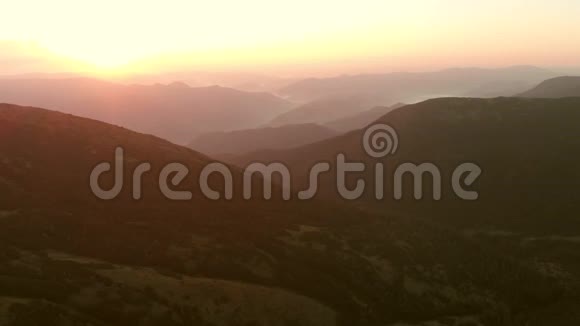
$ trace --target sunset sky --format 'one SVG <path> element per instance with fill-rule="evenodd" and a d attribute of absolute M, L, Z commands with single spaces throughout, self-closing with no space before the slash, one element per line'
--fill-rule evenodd
<path fill-rule="evenodd" d="M 287 1 L 265 0 L 227 1 L 166 0 L 134 1 L 106 0 L 94 1 L 72 0 L 0 0 L 0 74 L 40 71 L 69 71 L 137 73 L 190 69 L 262 71 L 281 74 L 304 73 L 338 73 L 377 70 L 420 70 L 454 66 L 502 66 L 520 64 L 532 64 L 546 66 L 580 66 L 580 0 L 427 0 L 423 1 L 359 0 L 301 0 Z"/>

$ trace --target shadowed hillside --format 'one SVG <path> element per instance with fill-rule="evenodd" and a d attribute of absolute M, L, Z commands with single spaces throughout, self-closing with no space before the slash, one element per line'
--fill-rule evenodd
<path fill-rule="evenodd" d="M 576 153 L 580 147 L 580 132 L 576 123 L 580 118 L 579 99 L 572 98 L 556 100 L 546 99 L 522 99 L 512 98 L 478 99 L 443 98 L 406 106 L 391 112 L 375 122 L 391 125 L 399 133 L 400 145 L 396 155 L 388 157 L 386 163 L 392 167 L 401 162 L 435 162 L 447 168 L 464 161 L 478 163 L 488 176 L 478 186 L 482 193 L 482 200 L 493 200 L 507 210 L 516 209 L 509 203 L 515 200 L 521 201 L 528 213 L 537 212 L 539 206 L 547 205 L 573 216 L 576 197 L 574 188 L 579 182 L 576 167 L 580 158 Z M 307 182 L 307 170 L 317 161 L 335 161 L 337 153 L 345 153 L 349 160 L 366 162 L 369 167 L 376 161 L 367 155 L 361 145 L 365 130 L 358 130 L 330 139 L 295 149 L 275 151 L 262 151 L 235 158 L 230 161 L 242 166 L 252 161 L 270 162 L 275 161 L 286 162 L 293 170 L 297 185 L 302 186 Z M 330 183 L 335 179 L 331 172 L 324 177 Z M 370 168 L 365 173 L 368 177 L 372 177 Z M 447 201 L 454 202 L 452 197 L 447 197 Z"/>
<path fill-rule="evenodd" d="M 529 325 L 545 316 L 574 316 L 563 312 L 563 305 L 554 311 L 550 304 L 571 300 L 569 283 L 560 284 L 560 278 L 545 274 L 526 261 L 507 256 L 501 251 L 431 222 L 386 211 L 379 214 L 344 205 L 321 202 L 292 202 L 253 200 L 211 201 L 200 198 L 198 191 L 191 202 L 171 202 L 162 197 L 157 186 L 160 166 L 177 160 L 190 168 L 191 173 L 176 189 L 192 189 L 198 172 L 210 159 L 189 149 L 174 145 L 161 139 L 91 120 L 40 109 L 0 105 L 0 289 L 1 322 L 10 325 L 35 325 L 40 323 L 84 325 L 326 325 L 420 324 L 446 321 L 456 323 L 477 322 L 487 325 Z M 154 169 L 143 177 L 143 200 L 131 200 L 131 187 L 125 187 L 119 198 L 111 201 L 98 200 L 91 195 L 88 185 L 88 174 L 97 163 L 112 160 L 113 150 L 121 144 L 125 150 L 125 170 L 132 171 L 139 162 L 149 161 Z M 220 179 L 211 179 L 210 184 L 219 190 Z M 567 307 L 571 312 L 576 307 L 572 301 Z M 239 180 L 239 171 L 234 170 L 234 178 Z M 112 181 L 104 178 L 104 186 Z"/>
<path fill-rule="evenodd" d="M 230 160 L 241 166 L 253 161 L 286 163 L 294 173 L 293 183 L 296 189 L 305 189 L 308 184 L 308 170 L 317 162 L 335 162 L 337 153 L 345 153 L 348 161 L 365 162 L 365 173 L 351 173 L 347 179 L 350 189 L 354 189 L 356 180 L 360 178 L 368 185 L 362 198 L 355 202 L 358 207 L 364 201 L 368 207 L 432 219 L 500 248 L 507 253 L 523 257 L 542 269 L 550 265 L 563 275 L 578 280 L 580 276 L 580 266 L 577 259 L 580 220 L 578 220 L 580 175 L 577 168 L 580 163 L 580 131 L 577 126 L 580 116 L 580 99 L 517 99 L 513 98 L 479 99 L 448 98 L 428 101 L 393 111 L 377 121 L 396 128 L 400 142 L 396 154 L 383 160 L 375 160 L 366 154 L 361 145 L 364 129 L 331 139 L 299 148 L 283 151 L 263 151 Z M 424 176 L 424 199 L 413 200 L 413 178 L 403 179 L 403 200 L 393 200 L 393 177 L 395 168 L 406 162 L 420 163 L 431 162 L 439 167 L 442 177 L 442 200 L 433 200 L 433 180 L 430 175 Z M 464 162 L 476 163 L 483 170 L 481 175 L 469 189 L 478 191 L 480 197 L 474 201 L 460 201 L 451 188 L 451 175 L 456 166 Z M 385 179 L 387 185 L 384 200 L 376 200 L 374 194 L 374 167 L 379 161 L 386 165 Z M 333 164 L 332 172 L 320 176 L 321 189 L 329 190 L 318 194 L 323 198 L 337 198 L 335 168 Z"/>
<path fill-rule="evenodd" d="M 553 98 L 576 97 L 580 97 L 580 77 L 574 77 L 571 76 L 567 77 L 560 77 L 552 79 L 546 80 L 536 87 L 528 91 L 518 95 L 519 97 L 534 98 Z"/>

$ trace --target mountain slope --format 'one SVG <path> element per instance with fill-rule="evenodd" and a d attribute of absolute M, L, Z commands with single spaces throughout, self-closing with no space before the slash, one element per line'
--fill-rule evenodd
<path fill-rule="evenodd" d="M 553 98 L 576 97 L 580 97 L 580 77 L 567 76 L 569 77 L 560 77 L 547 80 L 529 91 L 519 94 L 518 97 L 533 98 Z"/>
<path fill-rule="evenodd" d="M 368 109 L 379 105 L 383 105 L 392 101 L 375 95 L 365 95 L 361 94 L 353 95 L 343 95 L 333 96 L 317 99 L 299 106 L 274 118 L 269 124 L 272 126 L 280 126 L 292 124 L 304 124 L 308 123 L 323 124 L 338 119 L 362 112 Z"/>
<path fill-rule="evenodd" d="M 160 168 L 171 161 L 189 166 L 191 173 L 177 188 L 181 190 L 193 189 L 200 169 L 212 160 L 198 153 L 157 138 L 91 120 L 40 109 L 0 104 L 0 321 L 10 325 L 49 323 L 63 324 L 116 325 L 139 324 L 159 325 L 262 324 L 328 325 L 411 324 L 475 320 L 487 325 L 513 325 L 510 320 L 539 320 L 533 313 L 567 298 L 565 290 L 553 279 L 535 270 L 532 266 L 449 230 L 416 218 L 383 212 L 379 215 L 352 207 L 322 202 L 246 201 L 236 197 L 231 201 L 211 201 L 201 198 L 198 190 L 191 201 L 179 202 L 166 200 L 158 189 Z M 143 176 L 143 199 L 138 201 L 131 199 L 131 187 L 125 186 L 119 197 L 111 201 L 97 200 L 89 191 L 88 174 L 97 163 L 110 160 L 117 145 L 125 148 L 125 185 L 131 185 L 131 172 L 140 162 L 149 161 L 154 169 Z M 222 182 L 212 178 L 209 183 L 218 190 Z M 234 170 L 234 178 L 239 181 L 241 172 Z M 112 181 L 110 176 L 103 179 L 104 186 Z M 569 316 L 560 309 L 554 315 Z"/>
<path fill-rule="evenodd" d="M 218 132 L 203 134 L 199 136 L 190 143 L 188 147 L 212 156 L 217 155 L 238 155 L 259 150 L 270 149 L 285 149 L 305 145 L 336 136 L 338 133 L 328 128 L 313 124 L 302 124 L 300 125 L 287 125 L 276 128 L 263 128 L 244 130 L 240 130 L 229 132 Z"/>
<path fill-rule="evenodd" d="M 389 107 L 377 107 L 360 113 L 326 123 L 327 127 L 344 132 L 360 129 L 367 126 L 378 119 L 386 114 L 391 111 L 406 106 L 400 103 Z"/>
<path fill-rule="evenodd" d="M 427 208 L 431 214 L 463 214 L 464 205 L 480 210 L 475 215 L 483 217 L 491 213 L 492 207 L 500 209 L 501 215 L 513 218 L 526 215 L 543 217 L 548 209 L 561 218 L 572 218 L 577 210 L 577 192 L 573 190 L 580 182 L 576 169 L 579 162 L 580 136 L 576 123 L 580 119 L 579 100 L 574 98 L 557 100 L 536 100 L 503 98 L 491 99 L 464 99 L 448 98 L 428 101 L 393 111 L 376 122 L 390 124 L 397 130 L 401 143 L 397 155 L 386 158 L 391 170 L 402 162 L 433 162 L 445 170 L 447 179 L 455 167 L 462 162 L 474 162 L 481 166 L 487 178 L 482 178 L 477 185 L 482 197 L 474 203 L 462 203 L 453 196 L 449 181 L 444 179 L 443 188 L 443 200 L 436 204 L 428 200 L 394 202 L 390 200 L 382 201 L 392 208 L 402 205 L 404 209 L 422 210 Z M 345 153 L 349 160 L 365 162 L 368 170 L 362 175 L 368 184 L 372 184 L 374 160 L 366 154 L 361 145 L 364 130 L 358 130 L 328 140 L 294 149 L 277 151 L 263 151 L 231 159 L 232 163 L 243 166 L 250 162 L 284 162 L 291 168 L 297 188 L 303 189 L 308 183 L 308 171 L 315 162 L 335 162 L 337 153 Z M 323 197 L 336 197 L 336 178 L 331 172 L 320 177 L 327 190 Z M 392 187 L 388 189 L 387 199 L 392 198 Z M 495 221 L 508 223 L 508 219 L 499 218 Z M 373 198 L 371 194 L 366 193 L 367 199 Z"/>
<path fill-rule="evenodd" d="M 354 189 L 358 181 L 363 180 L 367 186 L 361 198 L 352 203 L 356 206 L 378 211 L 387 211 L 406 216 L 423 216 L 426 220 L 457 231 L 488 246 L 494 247 L 508 256 L 521 259 L 543 273 L 563 276 L 574 284 L 580 284 L 580 265 L 576 254 L 579 250 L 580 210 L 580 175 L 577 168 L 580 163 L 580 131 L 577 126 L 580 116 L 580 98 L 552 99 L 520 99 L 516 98 L 474 99 L 447 98 L 428 101 L 393 111 L 376 122 L 392 126 L 398 132 L 399 146 L 396 154 L 383 159 L 373 159 L 362 149 L 363 130 L 358 130 L 321 142 L 289 150 L 255 152 L 229 161 L 240 166 L 253 162 L 281 162 L 287 165 L 293 173 L 293 185 L 296 190 L 304 190 L 310 184 L 308 172 L 317 162 L 331 162 L 331 172 L 319 176 L 319 198 L 340 200 L 336 188 L 336 156 L 341 153 L 345 154 L 348 162 L 363 162 L 366 168 L 363 173 L 350 173 L 346 179 L 348 189 Z M 403 180 L 403 199 L 394 200 L 394 169 L 407 162 L 435 164 L 441 173 L 442 199 L 433 200 L 433 179 L 428 174 L 422 178 L 424 184 L 422 200 L 413 199 L 414 179 L 407 175 Z M 456 167 L 465 162 L 476 163 L 483 172 L 468 189 L 477 191 L 480 197 L 474 201 L 460 201 L 451 186 L 451 175 Z M 375 199 L 375 163 L 383 163 L 385 167 L 385 199 Z M 556 317 L 549 317 L 545 322 L 555 322 Z"/>
<path fill-rule="evenodd" d="M 186 143 L 196 134 L 204 132 L 230 130 L 255 127 L 267 122 L 274 117 L 290 108 L 289 103 L 270 94 L 264 93 L 249 93 L 226 88 L 216 87 L 192 88 L 180 82 L 168 85 L 133 85 L 129 86 L 85 78 L 70 79 L 18 79 L 0 80 L 0 102 L 46 107 L 63 112 L 96 119 L 159 136 L 177 143 Z"/>

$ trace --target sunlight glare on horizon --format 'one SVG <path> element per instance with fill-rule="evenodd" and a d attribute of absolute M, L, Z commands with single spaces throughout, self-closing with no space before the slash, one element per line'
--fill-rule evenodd
<path fill-rule="evenodd" d="M 385 59 L 393 66 L 410 69 L 419 64 L 428 56 L 434 63 L 444 65 L 456 62 L 477 64 L 484 56 L 491 63 L 508 64 L 519 62 L 549 62 L 555 58 L 550 50 L 557 47 L 560 51 L 558 61 L 580 57 L 580 24 L 576 22 L 580 3 L 568 0 L 556 0 L 564 3 L 557 6 L 538 0 L 489 1 L 472 6 L 471 1 L 447 0 L 406 1 L 374 0 L 342 1 L 319 0 L 271 1 L 261 0 L 235 1 L 187 1 L 183 0 L 127 1 L 20 0 L 16 2 L 1 0 L 4 15 L 0 25 L 0 40 L 32 42 L 56 55 L 89 64 L 104 69 L 126 66 L 180 66 L 195 65 L 250 66 L 266 63 L 271 65 L 329 60 Z"/>

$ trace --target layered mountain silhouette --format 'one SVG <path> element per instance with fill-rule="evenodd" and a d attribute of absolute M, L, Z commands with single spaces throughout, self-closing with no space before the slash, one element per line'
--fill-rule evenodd
<path fill-rule="evenodd" d="M 183 83 L 174 83 L 167 85 L 124 85 L 87 78 L 74 78 L 72 79 L 20 79 L 0 80 L 0 102 L 46 107 L 60 111 L 100 120 L 162 137 L 178 143 L 186 143 L 199 133 L 258 127 L 290 108 L 291 104 L 286 101 L 267 93 L 249 93 L 221 87 L 212 87 L 192 88 Z"/>
<path fill-rule="evenodd" d="M 324 124 L 328 127 L 342 132 L 346 132 L 362 128 L 367 126 L 378 119 L 386 114 L 391 111 L 405 106 L 405 104 L 399 103 L 392 106 L 386 107 L 376 107 L 366 111 L 339 119 Z"/>
<path fill-rule="evenodd" d="M 291 124 L 305 124 L 309 123 L 324 124 L 339 119 L 348 117 L 365 111 L 376 106 L 381 105 L 386 103 L 390 103 L 390 101 L 375 95 L 366 95 L 359 94 L 355 95 L 344 95 L 327 97 L 319 99 L 313 101 L 299 106 L 274 118 L 270 123 L 271 126 L 281 126 Z"/>
<path fill-rule="evenodd" d="M 140 75 L 132 76 L 126 79 L 127 82 L 142 84 L 150 84 L 161 83 L 166 84 L 177 80 L 182 81 L 193 87 L 205 87 L 213 85 L 219 85 L 245 91 L 256 92 L 273 92 L 296 80 L 291 79 L 281 78 L 260 74 L 247 73 L 221 72 L 193 71 L 182 71 L 180 72 L 164 73 L 160 74 Z"/>
<path fill-rule="evenodd" d="M 301 124 L 299 125 L 287 125 L 274 128 L 270 127 L 228 132 L 218 132 L 203 134 L 194 139 L 188 146 L 198 151 L 212 156 L 235 155 L 239 155 L 260 150 L 271 149 L 285 149 L 302 146 L 338 135 L 338 133 L 332 129 L 314 124 Z"/>
<path fill-rule="evenodd" d="M 574 76 L 569 76 L 565 77 L 560 77 L 547 80 L 543 82 L 536 87 L 526 92 L 519 94 L 518 97 L 537 98 L 553 98 L 576 97 L 580 97 L 580 77 Z"/>
<path fill-rule="evenodd" d="M 323 98 L 342 96 L 346 94 L 373 94 L 385 99 L 385 103 L 377 103 L 373 105 L 390 105 L 398 102 L 413 103 L 431 98 L 455 96 L 484 97 L 509 96 L 526 90 L 544 80 L 558 76 L 556 73 L 535 67 L 527 66 L 518 66 L 509 68 L 495 69 L 465 68 L 458 68 L 426 73 L 396 73 L 340 76 L 331 78 L 316 78 L 299 81 L 282 88 L 279 93 L 295 101 L 309 102 Z"/>
<path fill-rule="evenodd" d="M 251 200 L 213 201 L 201 198 L 196 190 L 191 201 L 179 202 L 165 200 L 158 189 L 160 168 L 171 161 L 189 166 L 191 173 L 174 189 L 183 190 L 194 189 L 197 173 L 213 159 L 161 139 L 97 121 L 41 109 L 2 104 L 0 110 L 0 306 L 8 325 L 65 324 L 82 325 L 373 325 L 453 323 L 458 324 L 513 325 L 512 321 L 530 325 L 569 325 L 578 309 L 575 276 L 562 261 L 550 261 L 548 246 L 530 239 L 520 244 L 534 247 L 534 261 L 522 250 L 510 249 L 511 237 L 491 243 L 455 230 L 444 224 L 400 211 L 317 201 L 308 202 Z M 521 100 L 449 100 L 429 102 L 390 113 L 384 120 L 400 129 L 402 154 L 431 159 L 436 153 L 443 161 L 488 156 L 493 145 L 506 142 L 490 160 L 508 164 L 517 155 L 522 166 L 516 175 L 510 164 L 502 174 L 488 167 L 498 185 L 514 183 L 524 186 L 521 177 L 538 176 L 537 182 L 547 181 L 536 173 L 548 168 L 554 173 L 547 185 L 557 185 L 562 199 L 552 206 L 545 206 L 544 213 L 559 219 L 567 207 L 555 208 L 555 204 L 571 201 L 576 194 L 564 191 L 559 176 L 569 174 L 568 165 L 574 164 L 577 138 L 569 137 L 577 103 L 573 100 L 528 102 Z M 111 161 L 116 147 L 125 148 L 125 186 L 117 200 L 101 201 L 90 193 L 87 176 L 97 163 Z M 313 155 L 301 158 L 304 162 L 333 153 L 338 145 L 356 155 L 353 133 L 291 152 Z M 151 162 L 152 170 L 143 176 L 143 198 L 137 202 L 131 198 L 131 171 L 141 162 Z M 526 132 L 539 115 L 546 130 L 557 123 L 563 132 L 560 146 L 554 146 L 555 136 L 542 138 Z M 508 129 L 517 136 L 512 142 L 501 138 Z M 209 184 L 219 190 L 224 181 L 215 177 Z M 465 222 L 470 224 L 472 211 L 463 211 Z M 112 184 L 111 174 L 102 179 L 104 187 Z M 233 168 L 234 179 L 239 180 L 242 172 Z M 501 213 L 502 207 L 490 207 L 489 212 Z M 439 138 L 431 133 L 434 128 L 441 131 Z M 560 162 L 562 152 L 567 153 L 567 161 Z M 456 145 L 441 145 L 452 138 Z M 525 189 L 524 195 L 542 188 Z"/>

